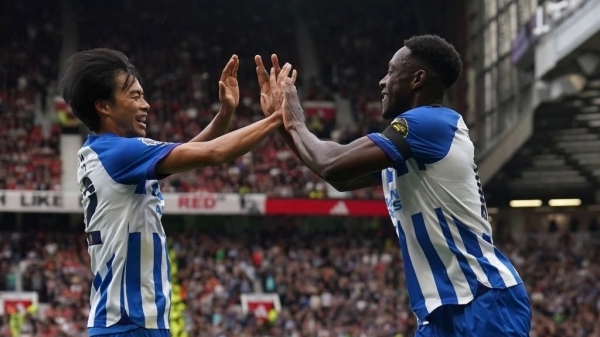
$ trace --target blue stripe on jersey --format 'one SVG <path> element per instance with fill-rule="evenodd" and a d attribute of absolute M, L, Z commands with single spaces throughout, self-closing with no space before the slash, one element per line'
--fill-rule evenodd
<path fill-rule="evenodd" d="M 462 271 L 465 275 L 467 281 L 468 281 L 471 292 L 475 295 L 477 291 L 477 277 L 472 269 L 469 264 L 466 258 L 456 245 L 450 229 L 445 217 L 441 208 L 436 208 L 435 211 L 444 236 L 449 248 L 456 258 Z"/>
<path fill-rule="evenodd" d="M 107 272 L 99 288 L 100 294 L 100 299 L 95 312 L 94 325 L 106 326 L 107 313 L 106 306 L 108 299 L 108 287 L 112 280 L 112 265 L 115 257 L 114 253 L 106 265 L 107 267 Z"/>
<path fill-rule="evenodd" d="M 503 288 L 506 286 L 497 267 L 490 263 L 490 261 L 483 255 L 477 235 L 469 230 L 467 226 L 462 223 L 457 219 L 454 216 L 453 219 L 457 227 L 466 249 L 468 253 L 476 257 L 483 271 L 486 275 L 491 284 L 492 287 Z"/>
<path fill-rule="evenodd" d="M 414 267 L 407 246 L 406 236 L 399 221 L 397 221 L 397 228 L 404 265 L 407 288 L 412 309 L 420 320 L 423 320 L 429 313 L 425 305 L 425 299 L 418 281 Z"/>
<path fill-rule="evenodd" d="M 102 283 L 102 278 L 99 272 L 98 271 L 94 277 L 92 284 L 96 292 L 97 291 L 98 291 Z"/>
<path fill-rule="evenodd" d="M 146 180 L 141 180 L 141 181 L 137 183 L 136 188 L 134 192 L 134 194 L 142 194 L 142 195 L 146 194 Z"/>
<path fill-rule="evenodd" d="M 165 296 L 163 292 L 162 273 L 162 268 L 161 270 L 163 252 L 162 251 L 162 246 L 160 237 L 158 233 L 153 233 L 154 258 L 153 269 L 153 274 L 155 289 L 155 302 L 157 309 L 157 319 L 158 329 L 165 329 L 164 315 L 166 308 L 166 300 Z"/>
<path fill-rule="evenodd" d="M 128 242 L 128 246 L 126 264 L 126 293 L 130 319 L 141 326 L 145 326 L 145 319 L 142 307 L 141 282 L 141 235 L 140 231 L 135 233 L 129 233 Z"/>
<path fill-rule="evenodd" d="M 493 244 L 491 236 L 485 233 L 483 233 L 482 236 L 483 239 L 487 242 L 491 244 Z"/>
<path fill-rule="evenodd" d="M 515 279 L 518 283 L 522 283 L 522 281 L 516 270 L 508 258 L 501 252 L 495 247 L 494 248 L 494 252 L 496 256 L 509 270 Z M 482 236 L 484 240 L 491 244 L 493 244 L 492 237 L 485 233 L 483 233 Z"/>
<path fill-rule="evenodd" d="M 522 283 L 522 281 L 516 270 L 512 264 L 505 255 L 501 252 L 495 247 L 494 246 L 494 251 L 497 258 L 508 268 L 515 279 L 518 283 Z"/>
<path fill-rule="evenodd" d="M 427 231 L 422 213 L 417 213 L 411 216 L 414 225 L 415 235 L 423 251 L 432 271 L 439 295 L 443 304 L 458 304 L 458 298 L 447 271 L 446 267 L 435 249 Z"/>
<path fill-rule="evenodd" d="M 125 303 L 125 277 L 123 273 L 121 279 L 120 300 L 120 308 L 121 318 L 117 324 L 123 325 L 124 324 L 130 324 L 134 323 L 129 319 L 126 308 Z"/>

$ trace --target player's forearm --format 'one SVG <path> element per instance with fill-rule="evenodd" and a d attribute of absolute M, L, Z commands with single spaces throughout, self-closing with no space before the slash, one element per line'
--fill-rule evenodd
<path fill-rule="evenodd" d="M 214 150 L 219 156 L 221 163 L 225 163 L 235 159 L 250 151 L 266 138 L 270 134 L 283 124 L 280 116 L 270 116 L 245 127 L 226 134 L 208 143 L 214 146 Z"/>
<path fill-rule="evenodd" d="M 220 110 L 207 127 L 191 140 L 189 142 L 206 142 L 212 140 L 221 136 L 225 134 L 229 128 L 232 119 L 233 111 L 228 111 L 221 106 Z"/>
<path fill-rule="evenodd" d="M 296 148 L 297 154 L 309 169 L 327 181 L 331 178 L 329 174 L 333 163 L 338 156 L 343 152 L 343 145 L 333 142 L 322 141 L 307 129 L 305 125 L 298 124 L 294 127 L 287 130 L 286 134 L 288 134 Z"/>
<path fill-rule="evenodd" d="M 288 132 L 283 125 L 278 128 L 279 133 L 286 143 L 294 153 L 298 159 L 300 159 L 304 164 L 304 161 L 301 156 L 296 146 L 292 137 Z"/>
<path fill-rule="evenodd" d="M 250 151 L 281 125 L 282 121 L 280 116 L 271 116 L 262 120 L 224 135 L 208 142 L 191 142 L 180 145 L 176 147 L 162 160 L 157 164 L 156 173 L 161 175 L 178 173 L 192 170 L 203 167 L 220 165 L 231 161 Z"/>
<path fill-rule="evenodd" d="M 323 179 L 325 179 L 321 174 L 323 173 L 319 172 L 321 171 L 317 172 L 316 169 L 312 169 L 303 158 L 295 144 L 293 139 L 290 133 L 286 130 L 284 126 L 282 126 L 277 129 L 279 133 L 286 143 L 294 153 L 298 159 L 299 159 L 306 165 L 316 174 Z M 340 188 L 337 188 L 338 185 L 335 186 L 339 191 L 343 188 L 347 188 L 344 186 L 340 185 L 339 184 Z M 335 183 L 328 181 L 329 183 L 333 185 Z"/>

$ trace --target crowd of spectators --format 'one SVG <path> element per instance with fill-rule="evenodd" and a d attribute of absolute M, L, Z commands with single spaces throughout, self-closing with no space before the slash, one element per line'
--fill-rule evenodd
<path fill-rule="evenodd" d="M 305 18 L 310 27 L 316 43 L 320 51 L 320 64 L 323 76 L 319 80 L 325 85 L 335 91 L 348 94 L 359 92 L 370 94 L 372 99 L 380 99 L 380 90 L 378 86 L 379 80 L 386 74 L 388 62 L 398 48 L 403 45 L 403 40 L 417 33 L 417 26 L 414 22 L 414 18 L 409 11 L 400 11 L 392 16 L 388 14 L 403 4 L 394 4 L 390 1 L 381 1 L 373 3 L 358 3 L 351 6 L 345 6 L 344 0 L 334 0 L 326 2 L 314 0 L 307 0 L 304 6 Z M 364 19 L 365 12 L 369 14 L 369 19 Z M 328 15 L 333 12 L 338 12 L 335 16 Z M 338 11 L 343 5 L 344 11 Z"/>
<path fill-rule="evenodd" d="M 262 227 L 256 226 L 251 232 L 224 235 L 201 231 L 178 231 L 170 234 L 173 263 L 177 268 L 176 280 L 185 303 L 185 326 L 189 336 L 266 336 L 313 337 L 412 336 L 417 322 L 409 307 L 401 260 L 395 234 L 387 219 L 345 219 L 348 226 L 318 233 L 319 227 L 307 225 L 310 220 L 295 218 L 264 218 Z M 576 232 L 527 233 L 519 241 L 509 240 L 499 245 L 515 265 L 527 287 L 533 309 L 531 337 L 600 337 L 600 238 L 597 232 L 580 231 Z M 0 266 L 4 280 L 0 281 L 0 291 L 14 289 L 15 268 L 21 268 L 23 289 L 38 292 L 40 301 L 48 304 L 47 310 L 26 317 L 22 336 L 85 336 L 91 275 L 84 238 L 80 234 L 43 232 L 18 234 L 0 232 Z M 256 292 L 275 293 L 279 295 L 282 309 L 276 317 L 266 321 L 241 312 L 239 295 Z M 9 336 L 6 315 L 0 322 L 0 336 Z"/>
<path fill-rule="evenodd" d="M 61 161 L 59 155 L 59 137 L 60 129 L 56 127 L 43 128 L 40 124 L 35 122 L 36 112 L 45 112 L 48 104 L 48 88 L 57 76 L 57 59 L 60 43 L 58 37 L 58 17 L 56 8 L 52 6 L 44 6 L 34 12 L 30 9 L 40 5 L 40 0 L 27 0 L 4 3 L 0 12 L 0 21 L 5 28 L 0 35 L 0 116 L 2 123 L 0 130 L 0 189 L 22 189 L 45 190 L 60 188 Z"/>

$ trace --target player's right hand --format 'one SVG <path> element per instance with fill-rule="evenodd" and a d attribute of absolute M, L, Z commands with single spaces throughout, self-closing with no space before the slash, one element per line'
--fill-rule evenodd
<path fill-rule="evenodd" d="M 261 58 L 259 55 L 255 55 L 256 70 L 261 93 L 260 101 L 262 110 L 266 117 L 280 109 L 283 101 L 283 92 L 281 84 L 283 78 L 287 77 L 292 69 L 290 64 L 286 63 L 283 68 L 280 67 L 277 55 L 271 55 L 272 66 L 270 74 L 266 69 Z M 295 83 L 297 76 L 296 70 L 292 70 L 292 82 Z"/>
<path fill-rule="evenodd" d="M 305 115 L 300 103 L 296 88 L 292 79 L 284 77 L 280 83 L 284 94 L 284 99 L 282 103 L 282 108 L 277 111 L 282 111 L 283 117 L 284 126 L 288 131 L 299 125 L 305 125 Z"/>

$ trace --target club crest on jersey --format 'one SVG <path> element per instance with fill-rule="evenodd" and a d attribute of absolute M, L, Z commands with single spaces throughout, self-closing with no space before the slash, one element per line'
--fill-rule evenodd
<path fill-rule="evenodd" d="M 403 118 L 397 118 L 392 121 L 391 125 L 393 129 L 399 133 L 405 138 L 408 134 L 409 130 L 408 125 L 405 119 Z"/>
<path fill-rule="evenodd" d="M 166 143 L 154 140 L 147 138 L 139 138 L 145 145 L 150 146 L 157 146 L 165 144 Z"/>

